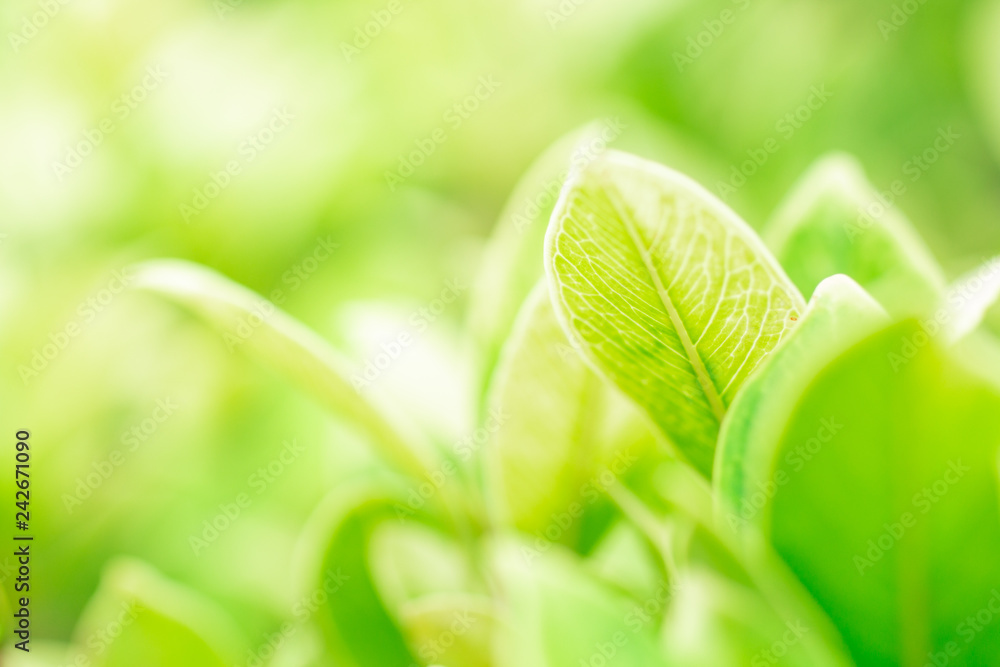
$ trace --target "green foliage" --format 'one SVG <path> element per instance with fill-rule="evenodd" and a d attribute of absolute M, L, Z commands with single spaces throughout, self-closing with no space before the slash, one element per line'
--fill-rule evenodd
<path fill-rule="evenodd" d="M 851 238 L 856 211 L 873 195 L 850 158 L 830 157 L 811 170 L 775 216 L 767 234 L 776 256 L 734 212 L 694 182 L 667 168 L 611 150 L 574 165 L 551 212 L 542 253 L 538 208 L 527 239 L 513 237 L 509 224 L 501 224 L 477 294 L 488 302 L 471 321 L 482 369 L 482 445 L 449 451 L 399 427 L 395 409 L 351 388 L 343 359 L 318 336 L 275 308 L 241 347 L 300 385 L 361 432 L 387 469 L 331 492 L 315 511 L 298 549 L 299 604 L 291 620 L 336 664 L 526 666 L 593 664 L 687 666 L 782 664 L 808 666 L 923 665 L 929 656 L 958 656 L 958 664 L 987 664 L 1000 650 L 1000 626 L 972 620 L 1000 587 L 999 388 L 996 344 L 978 329 L 999 292 L 994 261 L 945 288 L 939 269 L 902 215 L 890 210 Z M 229 337 L 260 301 L 251 293 L 203 269 L 179 263 L 153 263 L 140 270 L 137 285 L 183 304 Z M 165 615 L 150 632 L 172 638 L 171 650 L 204 651 L 208 645 Z M 515 200 L 538 190 L 568 151 L 568 139 L 541 163 Z"/>
<path fill-rule="evenodd" d="M 916 664 L 930 653 L 950 652 L 955 645 L 966 665 L 988 663 L 1000 648 L 1000 627 L 985 625 L 979 632 L 965 620 L 986 606 L 1000 582 L 1000 564 L 994 556 L 1000 547 L 997 470 L 999 392 L 994 384 L 971 375 L 934 344 L 921 349 L 912 360 L 900 361 L 900 346 L 924 333 L 916 322 L 903 322 L 884 329 L 845 353 L 821 371 L 786 418 L 783 436 L 776 442 L 775 470 L 785 468 L 788 480 L 768 505 L 770 538 L 779 552 L 834 619 L 861 664 Z"/>

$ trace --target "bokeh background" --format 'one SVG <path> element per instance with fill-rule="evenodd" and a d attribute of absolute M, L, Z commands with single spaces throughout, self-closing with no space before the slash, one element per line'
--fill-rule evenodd
<path fill-rule="evenodd" d="M 241 0 L 6 0 L 0 14 L 0 337 L 3 452 L 12 452 L 14 430 L 27 427 L 33 434 L 34 641 L 60 656 L 109 563 L 123 556 L 137 558 L 214 601 L 231 616 L 235 644 L 251 647 L 276 626 L 289 604 L 289 574 L 304 523 L 327 491 L 377 465 L 357 435 L 269 370 L 256 366 L 215 333 L 170 304 L 121 288 L 124 268 L 146 258 L 175 257 L 202 263 L 273 299 L 343 350 L 360 367 L 402 330 L 416 340 L 377 383 L 440 441 L 453 441 L 472 428 L 481 377 L 463 326 L 486 242 L 520 176 L 550 144 L 592 121 L 610 128 L 611 145 L 669 164 L 706 184 L 758 229 L 809 165 L 832 150 L 854 154 L 878 189 L 904 177 L 909 188 L 894 204 L 913 221 L 952 278 L 1000 250 L 1000 4 L 991 0 L 710 0 L 686 2 L 667 0 Z M 201 551 L 190 544 L 206 521 L 244 492 L 252 501 L 232 527 Z M 302 446 L 262 488 L 254 472 L 273 463 L 290 440 Z M 451 288 L 459 297 L 431 316 L 414 315 Z M 943 134 L 954 139 L 931 160 L 917 161 Z M 0 575 L 10 593 L 11 565 L 0 555 Z M 4 501 L 0 520 L 9 525 L 11 503 Z"/>

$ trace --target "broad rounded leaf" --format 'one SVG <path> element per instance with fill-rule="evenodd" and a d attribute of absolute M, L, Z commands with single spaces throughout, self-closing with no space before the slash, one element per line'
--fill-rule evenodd
<path fill-rule="evenodd" d="M 769 502 L 771 540 L 780 554 L 838 625 L 857 662 L 867 665 L 924 665 L 935 654 L 961 658 L 954 664 L 991 665 L 1000 653 L 1000 623 L 977 621 L 1000 607 L 1000 503 L 998 497 L 997 455 L 1000 444 L 1000 392 L 956 362 L 929 339 L 916 322 L 906 321 L 883 330 L 849 350 L 818 374 L 798 402 L 783 431 L 776 458 L 786 476 Z M 835 436 L 821 430 L 832 423 L 838 427 Z"/>
<path fill-rule="evenodd" d="M 546 263 L 554 304 L 567 332 L 580 343 L 586 358 L 642 407 L 699 471 L 710 476 L 719 426 L 737 391 L 792 327 L 805 306 L 800 294 L 748 225 L 702 187 L 665 167 L 617 152 L 609 152 L 570 177 L 554 213 L 547 236 Z"/>

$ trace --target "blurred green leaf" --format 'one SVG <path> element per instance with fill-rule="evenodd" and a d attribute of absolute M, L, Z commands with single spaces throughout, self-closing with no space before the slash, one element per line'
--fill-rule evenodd
<path fill-rule="evenodd" d="M 800 621 L 791 621 L 785 627 L 758 595 L 706 569 L 684 573 L 673 593 L 672 603 L 663 627 L 662 645 L 672 664 L 688 667 L 716 667 L 720 665 L 755 665 L 778 664 L 792 666 L 812 667 L 816 665 L 802 649 L 801 640 L 811 630 Z M 772 645 L 780 645 L 778 655 L 770 651 Z"/>
<path fill-rule="evenodd" d="M 670 655 L 685 665 L 733 664 L 738 665 L 768 664 L 780 657 L 782 664 L 810 666 L 845 667 L 852 664 L 834 625 L 772 550 L 760 542 L 738 549 L 725 533 L 700 520 L 695 520 L 688 530 L 677 530 L 674 536 L 674 558 L 677 570 L 676 584 L 673 589 L 676 599 L 665 621 L 664 641 Z M 704 634 L 699 637 L 699 626 L 698 617 L 704 625 Z"/>
<path fill-rule="evenodd" d="M 787 339 L 765 362 L 756 376 L 746 383 L 731 407 L 721 429 L 714 482 L 723 521 L 733 530 L 740 529 L 744 523 L 759 524 L 767 516 L 758 510 L 776 482 L 770 479 L 775 464 L 776 448 L 790 411 L 815 374 L 842 351 L 888 323 L 886 312 L 856 283 L 847 276 L 837 275 L 826 279 L 817 287 L 798 326 Z"/>
<path fill-rule="evenodd" d="M 1000 651 L 1000 625 L 974 621 L 976 615 L 994 601 L 1000 586 L 1000 507 L 998 503 L 997 452 L 1000 441 L 1000 392 L 958 365 L 933 342 L 915 322 L 908 321 L 886 328 L 848 351 L 813 378 L 786 422 L 775 457 L 787 474 L 765 510 L 770 514 L 771 538 L 779 553 L 832 617 L 859 663 L 870 665 L 924 664 L 935 656 L 960 657 L 960 664 L 989 664 Z"/>
<path fill-rule="evenodd" d="M 493 601 L 487 596 L 452 594 L 437 594 L 411 601 L 401 608 L 400 615 L 405 630 L 418 655 L 426 665 L 453 665 L 465 667 L 490 667 L 493 663 L 491 656 L 496 619 Z"/>
<path fill-rule="evenodd" d="M 294 381 L 336 414 L 348 420 L 369 436 L 370 444 L 400 470 L 422 480 L 434 467 L 435 454 L 421 438 L 403 427 L 387 408 L 352 386 L 347 365 L 330 345 L 312 330 L 283 312 L 268 300 L 206 268 L 178 260 L 156 260 L 137 265 L 133 285 L 171 299 L 192 310 L 221 332 L 230 346 L 244 347 L 276 372 Z"/>
<path fill-rule="evenodd" d="M 861 167 L 853 158 L 843 155 L 832 155 L 821 160 L 813 166 L 793 189 L 766 228 L 765 240 L 802 293 L 809 296 L 823 279 L 836 274 L 848 274 L 893 314 L 905 315 L 930 311 L 944 291 L 944 277 L 935 259 L 903 214 L 893 205 L 887 206 L 867 180 Z"/>
<path fill-rule="evenodd" d="M 732 664 L 737 665 L 773 664 L 778 658 L 799 665 L 845 667 L 851 664 L 834 625 L 768 545 L 760 540 L 736 543 L 727 529 L 716 526 L 710 511 L 691 497 L 701 495 L 689 485 L 703 482 L 678 466 L 665 465 L 661 471 L 659 490 L 671 509 L 661 521 L 649 516 L 641 520 L 652 543 L 660 545 L 661 553 L 673 576 L 665 599 L 671 603 L 664 624 L 663 642 L 668 655 L 680 665 Z M 655 598 L 665 605 L 663 594 Z"/>
<path fill-rule="evenodd" d="M 469 330 L 481 352 L 484 389 L 491 378 L 503 345 L 510 335 L 522 303 L 544 273 L 542 254 L 547 226 L 561 189 L 572 166 L 584 158 L 577 152 L 580 145 L 599 136 L 600 124 L 591 123 L 560 138 L 535 161 L 518 183 L 506 203 L 485 250 L 481 268 L 476 280 L 469 318 Z"/>
<path fill-rule="evenodd" d="M 501 598 L 499 635 L 495 644 L 495 666 L 500 667 L 547 667 L 557 665 L 591 664 L 592 660 L 600 664 L 623 667 L 666 665 L 655 642 L 655 628 L 628 622 L 628 614 L 635 603 L 590 576 L 575 556 L 556 545 L 542 553 L 524 543 L 503 540 L 496 543 L 491 550 L 492 569 L 497 581 Z"/>
<path fill-rule="evenodd" d="M 567 338 L 554 313 L 547 288 L 543 280 L 528 297 L 501 358 L 488 403 L 504 420 L 494 435 L 486 461 L 488 479 L 493 488 L 496 511 L 502 521 L 534 535 L 553 525 L 557 516 L 581 517 L 598 489 L 587 481 L 617 459 L 618 474 L 624 474 L 641 453 L 653 444 L 645 417 L 624 397 L 589 368 Z M 573 520 L 574 525 L 563 530 L 562 541 L 572 545 L 582 522 Z"/>
<path fill-rule="evenodd" d="M 965 25 L 965 31 L 962 36 L 965 46 L 965 64 L 971 85 L 970 90 L 995 156 L 1000 156 L 1000 73 L 1000 41 L 996 38 L 1000 29 L 1000 2 L 993 1 L 976 3 Z"/>
<path fill-rule="evenodd" d="M 689 179 L 661 166 L 610 151 L 570 178 L 554 214 L 547 238 L 546 262 L 556 310 L 571 338 L 579 341 L 586 357 L 633 399 L 637 401 L 697 469 L 709 477 L 720 423 L 737 391 L 789 329 L 805 307 L 802 298 L 752 230 L 716 198 Z"/>
<path fill-rule="evenodd" d="M 82 615 L 75 634 L 78 646 L 88 653 L 92 664 L 98 667 L 132 667 L 138 664 L 153 667 L 175 667 L 179 665 L 198 665 L 228 667 L 237 660 L 239 640 L 231 620 L 209 601 L 167 580 L 143 563 L 131 560 L 119 560 L 108 566 L 102 579 L 101 586 Z"/>
<path fill-rule="evenodd" d="M 401 609 L 406 603 L 435 594 L 472 592 L 476 587 L 474 574 L 465 551 L 456 543 L 437 531 L 420 523 L 382 522 L 374 529 L 369 550 L 369 561 L 374 582 L 380 597 L 390 609 Z"/>
<path fill-rule="evenodd" d="M 588 557 L 586 563 L 588 569 L 605 582 L 629 594 L 636 600 L 645 600 L 654 596 L 665 578 L 665 573 L 658 557 L 639 531 L 627 521 L 621 520 L 610 528 Z"/>
<path fill-rule="evenodd" d="M 951 342 L 957 342 L 977 329 L 1000 298 L 1000 258 L 994 258 L 957 279 L 949 288 L 944 299 L 942 318 L 947 329 L 947 339 Z"/>
<path fill-rule="evenodd" d="M 405 494 L 393 483 L 371 480 L 334 491 L 315 511 L 301 544 L 304 572 L 301 583 L 303 599 L 311 602 L 302 613 L 306 618 L 315 619 L 322 630 L 327 653 L 339 665 L 362 667 L 370 665 L 410 665 L 416 661 L 400 628 L 396 610 L 388 609 L 372 576 L 372 534 L 381 522 L 399 520 L 399 511 L 406 508 Z"/>

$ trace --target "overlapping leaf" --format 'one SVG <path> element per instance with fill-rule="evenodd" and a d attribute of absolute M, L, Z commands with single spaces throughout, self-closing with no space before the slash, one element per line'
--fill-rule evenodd
<path fill-rule="evenodd" d="M 884 329 L 840 356 L 813 378 L 783 427 L 774 457 L 786 475 L 767 502 L 771 541 L 801 580 L 832 617 L 859 663 L 869 665 L 925 664 L 932 655 L 944 655 L 958 664 L 989 664 L 1000 651 L 1000 624 L 968 621 L 990 606 L 1000 585 L 1000 505 L 998 501 L 997 455 L 1000 444 L 1000 392 L 953 360 L 914 322 L 908 321 Z"/>
<path fill-rule="evenodd" d="M 323 631 L 325 653 L 335 659 L 338 665 L 362 667 L 378 664 L 408 665 L 416 663 L 416 658 L 400 626 L 395 609 L 388 609 L 373 576 L 371 557 L 372 537 L 380 522 L 396 521 L 407 508 L 405 495 L 395 483 L 374 481 L 333 492 L 315 512 L 302 543 L 300 587 L 303 600 L 311 601 L 307 619 L 317 624 Z"/>
<path fill-rule="evenodd" d="M 540 283 L 526 301 L 504 353 L 489 402 L 495 413 L 504 417 L 492 440 L 488 471 L 498 517 L 530 535 L 557 528 L 563 543 L 572 544 L 583 526 L 582 516 L 603 495 L 602 484 L 590 481 L 606 467 L 613 464 L 617 476 L 626 475 L 642 455 L 656 446 L 644 417 L 620 392 L 593 372 L 567 338 L 555 317 L 546 285 Z M 558 525 L 560 517 L 570 517 L 566 526 Z"/>
<path fill-rule="evenodd" d="M 846 276 L 838 275 L 824 280 L 816 289 L 800 324 L 788 339 L 765 363 L 758 374 L 744 387 L 723 424 L 716 463 L 715 486 L 720 501 L 721 519 L 733 529 L 739 529 L 748 523 L 758 524 L 766 521 L 766 513 L 762 511 L 765 497 L 774 493 L 775 449 L 788 415 L 814 374 L 849 346 L 888 323 L 888 317 L 880 306 L 856 283 Z"/>
<path fill-rule="evenodd" d="M 689 179 L 663 167 L 611 151 L 570 177 L 554 213 L 547 236 L 546 265 L 556 309 L 568 334 L 580 343 L 584 356 L 641 406 L 702 474 L 710 475 L 719 426 L 737 391 L 792 327 L 804 308 L 803 298 L 750 228 L 718 200 Z"/>

